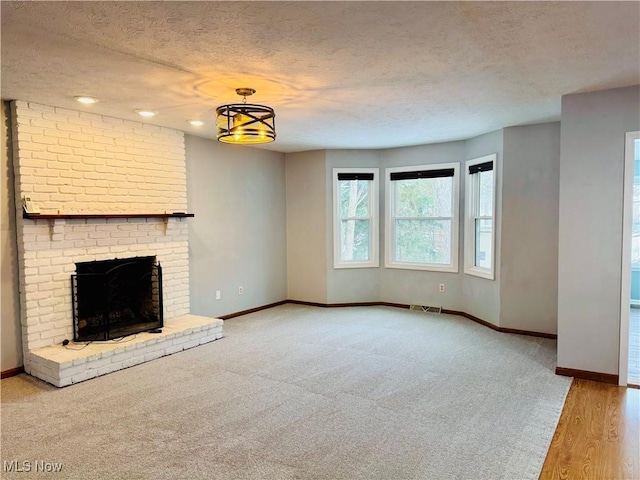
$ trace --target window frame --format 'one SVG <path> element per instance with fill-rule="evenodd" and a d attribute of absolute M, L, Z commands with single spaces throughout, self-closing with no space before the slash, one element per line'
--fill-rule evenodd
<path fill-rule="evenodd" d="M 496 232 L 497 228 L 496 215 L 497 193 L 497 153 L 468 160 L 465 163 L 465 224 L 464 273 L 470 275 L 491 280 L 495 280 L 495 268 L 496 260 L 495 256 L 496 248 Z M 477 173 L 469 174 L 469 167 L 488 162 L 492 162 L 493 178 L 493 196 L 491 217 L 478 215 L 479 176 Z M 476 231 L 476 219 L 492 219 L 491 246 L 491 268 L 482 267 L 475 265 Z"/>
<path fill-rule="evenodd" d="M 389 168 L 385 168 L 386 207 L 385 224 L 385 267 L 390 268 L 429 271 L 459 273 L 458 263 L 459 233 L 460 167 L 460 162 L 443 163 Z M 420 263 L 404 262 L 395 259 L 396 241 L 395 189 L 391 176 L 394 173 L 440 170 L 453 169 L 452 186 L 451 247 L 451 264 Z M 445 217 L 420 217 L 424 218 L 436 218 L 441 219 Z"/>
<path fill-rule="evenodd" d="M 333 245 L 334 269 L 365 268 L 375 268 L 379 267 L 379 168 L 333 168 L 332 178 L 333 182 Z M 341 259 L 342 245 L 341 227 L 343 218 L 340 211 L 338 175 L 343 173 L 350 174 L 362 173 L 365 174 L 373 174 L 373 180 L 370 180 L 369 203 L 369 217 L 357 217 L 358 220 L 369 219 L 370 223 L 370 231 L 369 246 L 370 258 L 366 261 L 346 261 Z"/>

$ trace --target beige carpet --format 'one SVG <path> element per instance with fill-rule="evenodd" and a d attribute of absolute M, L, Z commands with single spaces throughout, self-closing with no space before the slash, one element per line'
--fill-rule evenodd
<path fill-rule="evenodd" d="M 30 462 L 31 473 L 2 473 L 2 478 L 144 479 L 537 479 L 570 385 L 570 379 L 554 375 L 556 345 L 554 340 L 498 333 L 463 318 L 382 307 L 326 309 L 286 305 L 226 321 L 224 339 L 60 390 L 25 375 L 2 380 L 2 462 Z M 36 461 L 63 463 L 61 473 L 34 473 Z"/>

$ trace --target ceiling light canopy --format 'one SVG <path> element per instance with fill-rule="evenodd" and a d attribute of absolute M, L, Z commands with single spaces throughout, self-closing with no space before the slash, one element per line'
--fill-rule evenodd
<path fill-rule="evenodd" d="M 276 139 L 275 124 L 275 112 L 271 107 L 246 103 L 246 97 L 254 94 L 257 90 L 250 88 L 237 88 L 236 93 L 243 97 L 243 103 L 221 105 L 216 109 L 217 119 L 217 139 L 221 142 L 235 144 L 258 144 L 272 142 Z"/>

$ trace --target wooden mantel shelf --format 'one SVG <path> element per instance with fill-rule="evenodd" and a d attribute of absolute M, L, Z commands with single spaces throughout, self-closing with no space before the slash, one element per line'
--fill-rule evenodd
<path fill-rule="evenodd" d="M 165 213 L 141 213 L 129 214 L 123 213 L 87 214 L 82 213 L 76 214 L 36 214 L 23 212 L 23 218 L 31 220 L 45 220 L 68 219 L 115 219 L 138 218 L 190 218 L 196 216 L 192 213 L 181 212 Z"/>

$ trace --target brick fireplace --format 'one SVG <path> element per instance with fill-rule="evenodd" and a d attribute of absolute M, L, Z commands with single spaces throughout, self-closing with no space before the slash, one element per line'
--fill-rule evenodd
<path fill-rule="evenodd" d="M 11 111 L 16 193 L 21 317 L 25 372 L 58 386 L 64 386 L 222 337 L 222 321 L 189 315 L 188 219 L 180 217 L 159 218 L 152 214 L 187 212 L 186 169 L 183 132 L 146 124 L 15 100 Z M 73 339 L 71 275 L 75 273 L 77 263 L 138 257 L 153 256 L 162 266 L 165 327 L 162 334 L 141 333 L 125 344 L 95 343 L 80 349 L 74 343 L 62 347 L 62 341 Z M 103 218 L 22 219 L 22 199 L 29 195 L 43 215 L 104 214 Z"/>

